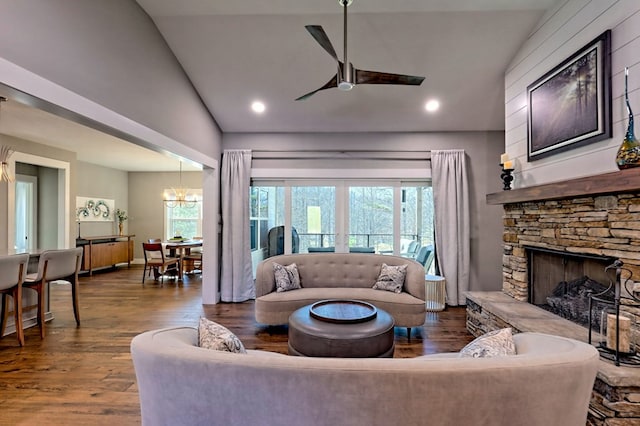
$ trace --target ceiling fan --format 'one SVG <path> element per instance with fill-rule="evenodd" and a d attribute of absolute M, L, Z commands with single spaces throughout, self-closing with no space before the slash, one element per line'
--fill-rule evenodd
<path fill-rule="evenodd" d="M 329 39 L 322 26 L 316 25 L 310 25 L 304 26 L 307 30 L 318 43 L 336 60 L 338 68 L 337 73 L 323 86 L 296 99 L 296 101 L 306 99 L 320 91 L 336 87 L 341 90 L 346 91 L 351 90 L 356 84 L 383 84 L 406 85 L 420 85 L 425 77 L 396 74 L 356 69 L 347 59 L 347 8 L 352 2 L 352 0 L 338 0 L 338 2 L 344 9 L 343 18 L 344 24 L 343 35 L 344 45 L 343 50 L 344 56 L 343 61 L 340 61 Z"/>

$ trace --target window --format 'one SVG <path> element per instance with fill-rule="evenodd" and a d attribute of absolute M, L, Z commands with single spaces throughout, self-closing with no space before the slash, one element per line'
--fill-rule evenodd
<path fill-rule="evenodd" d="M 196 195 L 197 201 L 171 207 L 166 203 L 164 203 L 165 217 L 165 239 L 169 239 L 178 236 L 189 239 L 202 235 L 202 215 L 201 190 L 190 190 L 192 194 Z"/>
<path fill-rule="evenodd" d="M 261 260 L 270 256 L 283 253 L 328 251 L 343 252 L 371 252 L 415 257 L 421 247 L 433 244 L 433 196 L 430 182 L 377 181 L 373 182 L 307 180 L 303 181 L 290 180 L 275 182 L 254 182 L 251 188 L 251 238 L 254 266 Z M 269 231 L 277 227 L 283 228 L 276 234 L 269 238 Z M 290 242 L 283 238 L 285 228 L 291 232 Z"/>
<path fill-rule="evenodd" d="M 251 187 L 250 192 L 250 220 L 251 242 L 251 250 L 257 250 L 260 248 L 266 248 L 268 243 L 268 230 L 279 225 L 284 225 L 283 204 L 283 188 L 279 187 L 265 186 L 263 187 Z"/>

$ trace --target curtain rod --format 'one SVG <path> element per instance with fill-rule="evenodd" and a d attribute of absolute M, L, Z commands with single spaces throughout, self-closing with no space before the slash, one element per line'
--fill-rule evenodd
<path fill-rule="evenodd" d="M 346 159 L 369 160 L 407 160 L 411 161 L 430 160 L 431 156 L 431 152 L 427 150 L 401 151 L 379 150 L 298 150 L 294 151 L 280 150 L 252 150 L 252 158 L 257 159 L 270 159 L 274 160 L 291 159 Z"/>

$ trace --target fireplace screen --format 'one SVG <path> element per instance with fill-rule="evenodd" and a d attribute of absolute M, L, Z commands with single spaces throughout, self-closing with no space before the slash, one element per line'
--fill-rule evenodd
<path fill-rule="evenodd" d="M 588 255 L 581 255 L 536 248 L 527 248 L 528 270 L 529 302 L 554 313 L 564 318 L 585 326 L 589 325 L 589 294 L 598 294 L 604 292 L 609 286 L 612 277 L 605 273 L 605 267 L 613 263 L 614 258 Z M 596 303 L 591 312 L 591 326 L 595 329 L 600 327 L 601 312 L 608 305 Z M 613 290 L 600 296 L 606 300 L 613 300 L 614 295 Z"/>

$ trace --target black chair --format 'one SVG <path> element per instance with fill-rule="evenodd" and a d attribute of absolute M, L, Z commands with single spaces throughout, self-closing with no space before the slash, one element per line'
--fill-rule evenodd
<path fill-rule="evenodd" d="M 267 248 L 267 257 L 270 257 L 278 255 L 284 254 L 284 226 L 278 226 L 270 229 L 268 233 Z M 298 253 L 299 247 L 299 236 L 295 227 L 292 227 L 292 253 Z"/>

